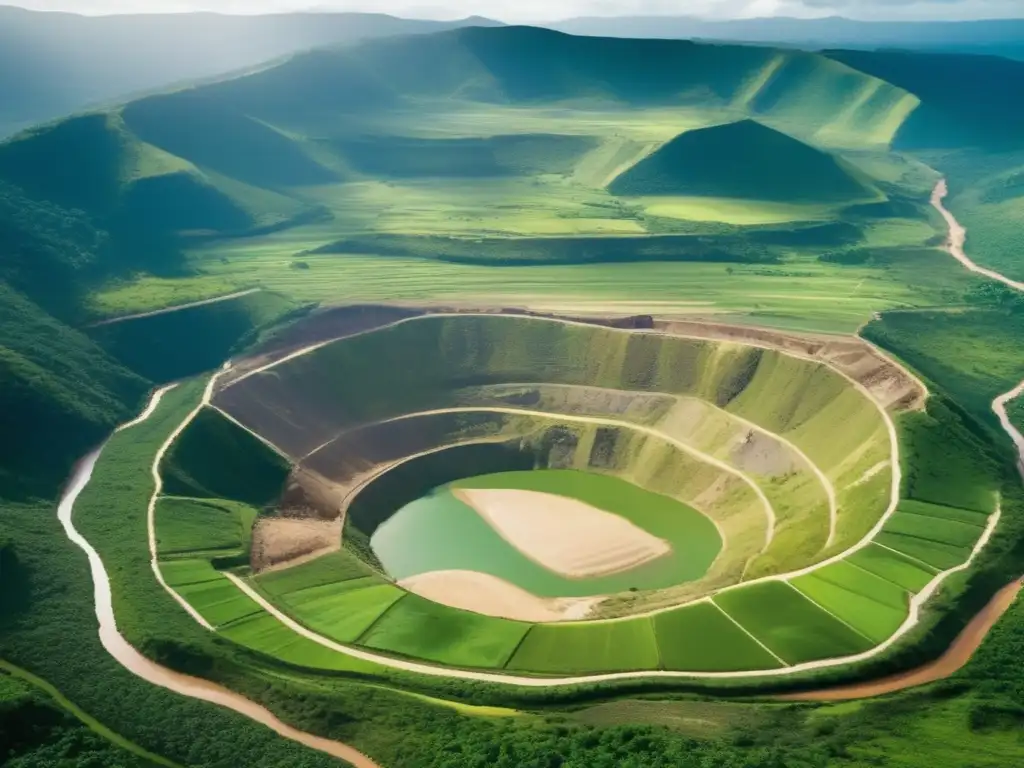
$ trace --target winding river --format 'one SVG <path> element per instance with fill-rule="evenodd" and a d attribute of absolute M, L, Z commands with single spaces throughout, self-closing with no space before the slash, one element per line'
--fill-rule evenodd
<path fill-rule="evenodd" d="M 148 682 L 179 694 L 225 707 L 266 726 L 282 736 L 345 761 L 359 768 L 379 768 L 377 763 L 351 746 L 298 730 L 284 723 L 267 709 L 220 685 L 176 672 L 153 662 L 137 651 L 118 631 L 113 609 L 110 582 L 99 554 L 75 528 L 72 519 L 74 504 L 90 480 L 96 463 L 102 451 L 101 447 L 86 456 L 78 463 L 60 500 L 58 517 L 69 539 L 85 552 L 89 560 L 94 588 L 94 600 L 100 638 L 105 649 L 129 671 Z M 1020 579 L 1002 589 L 969 624 L 946 653 L 937 660 L 918 669 L 870 682 L 796 694 L 791 699 L 827 701 L 878 695 L 933 681 L 952 674 L 968 660 L 991 628 L 1013 602 L 1022 587 Z M 964 230 L 941 203 L 948 190 L 943 179 L 935 188 L 931 202 L 949 224 L 948 251 L 967 268 L 1023 291 L 1024 285 L 975 264 L 963 254 Z M 1007 403 L 1024 393 L 1023 380 L 1016 388 L 996 398 L 991 406 L 1018 449 L 1020 469 L 1024 477 L 1024 437 L 1010 421 L 1006 411 Z M 159 402 L 161 391 L 155 394 L 146 410 L 132 424 L 147 418 Z"/>
<path fill-rule="evenodd" d="M 93 470 L 102 451 L 102 446 L 84 457 L 76 467 L 59 503 L 58 517 L 69 539 L 85 552 L 89 561 L 94 588 L 94 602 L 102 645 L 122 666 L 145 681 L 179 694 L 225 707 L 266 726 L 282 736 L 346 761 L 357 768 L 381 768 L 374 761 L 351 746 L 301 731 L 284 723 L 267 709 L 224 687 L 205 680 L 176 672 L 151 661 L 135 649 L 118 631 L 112 604 L 112 594 L 108 576 L 99 554 L 74 526 L 72 519 L 74 503 L 91 478 Z M 158 398 L 154 396 L 149 412 Z"/>

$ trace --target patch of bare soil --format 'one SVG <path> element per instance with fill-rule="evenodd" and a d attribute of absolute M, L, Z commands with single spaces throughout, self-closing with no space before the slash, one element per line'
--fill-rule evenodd
<path fill-rule="evenodd" d="M 598 509 L 578 500 L 553 494 L 516 489 L 457 489 L 453 494 L 476 511 L 504 538 L 528 557 L 544 567 L 569 578 L 589 578 L 628 570 L 667 554 L 672 550 L 668 543 L 652 535 L 620 516 Z"/>
<path fill-rule="evenodd" d="M 280 517 L 265 517 L 258 520 L 254 527 L 250 565 L 255 572 L 262 572 L 272 569 L 276 570 L 296 565 L 340 548 L 341 542 L 342 520 L 339 518 L 331 521 L 311 519 Z"/>
<path fill-rule="evenodd" d="M 456 608 L 496 617 L 529 622 L 552 622 L 584 619 L 603 597 L 567 598 L 544 598 L 536 596 L 501 578 L 480 572 L 461 570 L 443 570 L 417 575 L 397 582 L 401 587 L 430 600 Z"/>
<path fill-rule="evenodd" d="M 792 453 L 784 444 L 764 433 L 752 429 L 731 449 L 729 462 L 744 472 L 771 476 L 782 475 L 799 468 Z"/>

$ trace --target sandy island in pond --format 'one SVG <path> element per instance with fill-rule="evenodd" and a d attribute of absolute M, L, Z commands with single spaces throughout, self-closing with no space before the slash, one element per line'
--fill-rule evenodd
<path fill-rule="evenodd" d="M 545 568 L 568 578 L 579 579 L 593 578 L 629 570 L 668 554 L 672 550 L 668 542 L 654 536 L 622 517 L 596 508 L 579 500 L 548 493 L 517 489 L 479 489 L 453 488 L 453 495 L 481 515 L 502 537 L 526 556 Z"/>
<path fill-rule="evenodd" d="M 456 608 L 496 617 L 532 622 L 548 622 L 585 619 L 590 611 L 604 597 L 548 598 L 538 597 L 498 577 L 480 572 L 464 570 L 431 571 L 398 581 L 400 587 L 430 600 Z"/>

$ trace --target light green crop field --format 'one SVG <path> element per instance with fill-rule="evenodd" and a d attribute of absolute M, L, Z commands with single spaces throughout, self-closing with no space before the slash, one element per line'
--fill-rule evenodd
<path fill-rule="evenodd" d="M 208 559 L 175 559 L 161 562 L 159 567 L 166 582 L 172 587 L 176 587 L 213 581 L 220 579 L 222 574 L 215 570 Z"/>
<path fill-rule="evenodd" d="M 931 517 L 903 511 L 899 511 L 886 525 L 885 531 L 919 538 L 960 547 L 971 547 L 978 539 L 982 531 L 981 525 Z"/>
<path fill-rule="evenodd" d="M 375 649 L 422 658 L 454 666 L 471 667 L 501 667 L 507 662 L 529 629 L 528 624 L 474 614 L 437 604 L 413 594 L 407 594 L 391 607 L 360 639 L 360 644 Z"/>
<path fill-rule="evenodd" d="M 888 607 L 903 611 L 907 608 L 911 590 L 887 580 L 853 563 L 855 555 L 817 570 L 811 575 L 818 580 L 829 583 L 871 599 L 876 602 Z M 799 586 L 799 577 L 793 583 Z"/>
<path fill-rule="evenodd" d="M 230 640 L 254 651 L 296 666 L 316 670 L 372 673 L 377 670 L 376 665 L 337 652 L 300 635 L 283 625 L 277 618 L 266 612 L 260 611 L 219 629 L 220 633 Z"/>
<path fill-rule="evenodd" d="M 939 570 L 944 570 L 955 566 L 963 562 L 969 554 L 970 548 L 945 544 L 913 536 L 884 531 L 875 538 L 876 542 L 916 559 Z"/>
<path fill-rule="evenodd" d="M 172 497 L 164 497 L 158 501 L 155 517 L 156 522 L 158 554 L 164 557 L 171 555 L 229 550 L 240 551 L 247 548 L 251 537 L 251 530 L 258 512 L 255 508 L 238 502 L 224 501 L 212 502 L 204 500 Z"/>
<path fill-rule="evenodd" d="M 378 583 L 352 583 L 363 579 L 356 579 L 342 584 L 316 587 L 289 595 L 287 603 L 293 616 L 313 630 L 333 640 L 340 642 L 350 642 L 356 640 L 396 602 L 404 597 L 405 592 L 395 586 Z"/>
<path fill-rule="evenodd" d="M 575 673 L 582 674 L 658 668 L 659 662 L 658 644 L 655 638 L 653 623 L 648 617 L 610 622 L 575 624 L 536 624 L 526 635 L 507 664 L 507 669 L 545 674 Z"/>
<path fill-rule="evenodd" d="M 176 587 L 176 591 L 212 625 L 218 627 L 258 613 L 262 610 L 253 600 L 241 592 L 224 575 L 219 575 L 219 579 Z"/>
<path fill-rule="evenodd" d="M 942 520 L 955 521 L 975 526 L 985 527 L 988 517 L 987 513 L 913 500 L 902 500 L 897 508 L 899 512 L 911 514 Z"/>
<path fill-rule="evenodd" d="M 670 670 L 721 671 L 763 670 L 781 666 L 779 661 L 747 634 L 711 602 L 702 602 L 689 607 L 661 613 L 652 616 L 662 668 Z"/>
<path fill-rule="evenodd" d="M 849 557 L 849 562 L 854 565 L 910 591 L 918 591 L 933 579 L 938 570 L 928 564 L 903 555 L 896 551 L 876 544 L 872 544 Z"/>
<path fill-rule="evenodd" d="M 370 570 L 360 561 L 344 549 L 324 554 L 308 562 L 296 565 L 283 570 L 271 571 L 262 574 L 255 578 L 256 585 L 269 595 L 282 596 L 325 585 L 338 583 L 370 575 Z"/>
<path fill-rule="evenodd" d="M 882 642 L 896 631 L 904 621 L 908 612 L 905 605 L 902 609 L 883 604 L 853 589 L 848 589 L 816 574 L 810 574 L 794 579 L 790 583 L 827 611 L 876 643 Z"/>
<path fill-rule="evenodd" d="M 850 655 L 868 650 L 874 644 L 871 639 L 829 613 L 789 584 L 783 582 L 771 581 L 723 593 L 714 598 L 714 602 L 772 651 L 789 664 L 811 661 L 837 655 Z"/>

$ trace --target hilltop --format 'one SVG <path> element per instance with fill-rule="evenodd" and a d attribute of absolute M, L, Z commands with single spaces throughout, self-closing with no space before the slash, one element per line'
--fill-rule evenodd
<path fill-rule="evenodd" d="M 955 21 L 892 21 L 858 20 L 837 16 L 809 19 L 778 16 L 746 19 L 708 20 L 694 16 L 653 16 L 577 17 L 554 23 L 550 27 L 574 34 L 642 38 L 685 38 L 757 43 L 768 45 L 791 45 L 807 48 L 843 48 L 875 49 L 895 47 L 906 50 L 955 52 L 999 55 L 1024 59 L 1024 19 L 994 19 Z"/>
<path fill-rule="evenodd" d="M 608 189 L 615 194 L 636 196 L 657 195 L 702 196 L 791 201 L 848 201 L 872 197 L 873 193 L 833 156 L 752 120 L 744 120 L 682 133 L 612 181 Z"/>
<path fill-rule="evenodd" d="M 0 136 L 27 125 L 137 93 L 259 65 L 266 61 L 319 46 L 347 44 L 366 39 L 399 34 L 427 33 L 465 25 L 491 25 L 499 23 L 479 17 L 452 22 L 412 20 L 374 13 L 298 13 L 255 15 L 226 15 L 211 13 L 191 13 L 85 16 L 72 13 L 38 12 L 3 5 L 0 9 Z"/>

